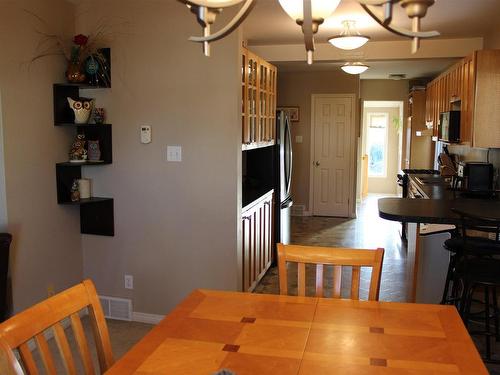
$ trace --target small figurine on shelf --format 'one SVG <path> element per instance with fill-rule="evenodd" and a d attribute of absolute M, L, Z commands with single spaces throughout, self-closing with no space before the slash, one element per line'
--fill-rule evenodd
<path fill-rule="evenodd" d="M 75 124 L 84 124 L 88 123 L 94 104 L 94 99 L 83 98 L 79 98 L 75 100 L 69 97 L 67 97 L 68 102 L 75 115 Z"/>
<path fill-rule="evenodd" d="M 94 110 L 94 120 L 96 124 L 103 124 L 105 121 L 106 120 L 105 109 L 101 107 L 96 107 Z"/>
<path fill-rule="evenodd" d="M 89 140 L 88 142 L 87 140 L 88 148 L 88 159 L 89 161 L 96 162 L 101 161 L 101 153 L 99 145 L 99 140 Z"/>
<path fill-rule="evenodd" d="M 69 153 L 69 161 L 73 163 L 82 163 L 86 161 L 87 159 L 87 151 L 85 148 L 85 135 L 83 134 L 77 134 L 76 138 L 72 144 L 71 149 Z"/>
<path fill-rule="evenodd" d="M 76 202 L 80 201 L 80 195 L 79 188 L 79 184 L 77 179 L 75 179 L 72 184 L 71 191 L 71 200 L 72 202 Z"/>

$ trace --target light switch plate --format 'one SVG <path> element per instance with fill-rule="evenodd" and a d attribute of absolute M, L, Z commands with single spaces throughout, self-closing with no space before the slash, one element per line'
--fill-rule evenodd
<path fill-rule="evenodd" d="M 302 143 L 303 141 L 303 137 L 299 135 L 298 135 L 296 136 L 295 137 L 295 143 Z"/>
<path fill-rule="evenodd" d="M 182 160 L 182 147 L 180 146 L 167 146 L 167 161 L 177 162 L 181 162 Z"/>
<path fill-rule="evenodd" d="M 140 134 L 141 142 L 142 144 L 146 144 L 151 143 L 151 126 L 147 125 L 142 125 L 140 128 Z"/>

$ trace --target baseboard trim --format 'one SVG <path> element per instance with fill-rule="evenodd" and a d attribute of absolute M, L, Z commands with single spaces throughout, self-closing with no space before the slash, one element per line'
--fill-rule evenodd
<path fill-rule="evenodd" d="M 152 314 L 139 312 L 133 312 L 132 315 L 132 321 L 137 322 L 151 324 L 157 325 L 164 317 L 163 315 Z"/>

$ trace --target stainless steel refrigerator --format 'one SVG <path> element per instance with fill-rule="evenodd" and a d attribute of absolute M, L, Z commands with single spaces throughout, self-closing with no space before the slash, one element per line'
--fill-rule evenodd
<path fill-rule="evenodd" d="M 291 193 L 292 167 L 292 144 L 290 122 L 286 112 L 282 111 L 277 111 L 276 119 L 276 125 L 275 168 L 275 201 L 275 242 L 278 243 L 280 242 L 286 244 L 290 243 L 291 233 L 291 208 L 293 204 Z"/>

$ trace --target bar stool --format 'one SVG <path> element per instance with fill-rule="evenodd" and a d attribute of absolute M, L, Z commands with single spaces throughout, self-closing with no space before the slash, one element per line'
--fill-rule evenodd
<path fill-rule="evenodd" d="M 448 243 L 448 246 L 453 247 L 456 251 L 453 275 L 453 281 L 455 292 L 454 296 L 459 301 L 460 313 L 465 325 L 469 326 L 474 291 L 481 286 L 484 290 L 484 330 L 469 332 L 473 334 L 485 335 L 486 341 L 486 361 L 494 362 L 491 357 L 491 337 L 494 336 L 500 342 L 498 305 L 496 291 L 500 284 L 500 219 L 481 217 L 454 209 L 452 210 L 460 216 L 462 223 L 461 227 L 462 237 L 457 237 Z M 494 234 L 495 239 L 484 238 L 471 235 L 471 231 Z M 456 285 L 457 281 L 461 281 L 462 289 L 461 294 L 457 294 Z M 491 326 L 490 321 L 493 316 L 495 333 L 490 332 Z M 491 305 L 494 309 L 491 314 Z"/>

